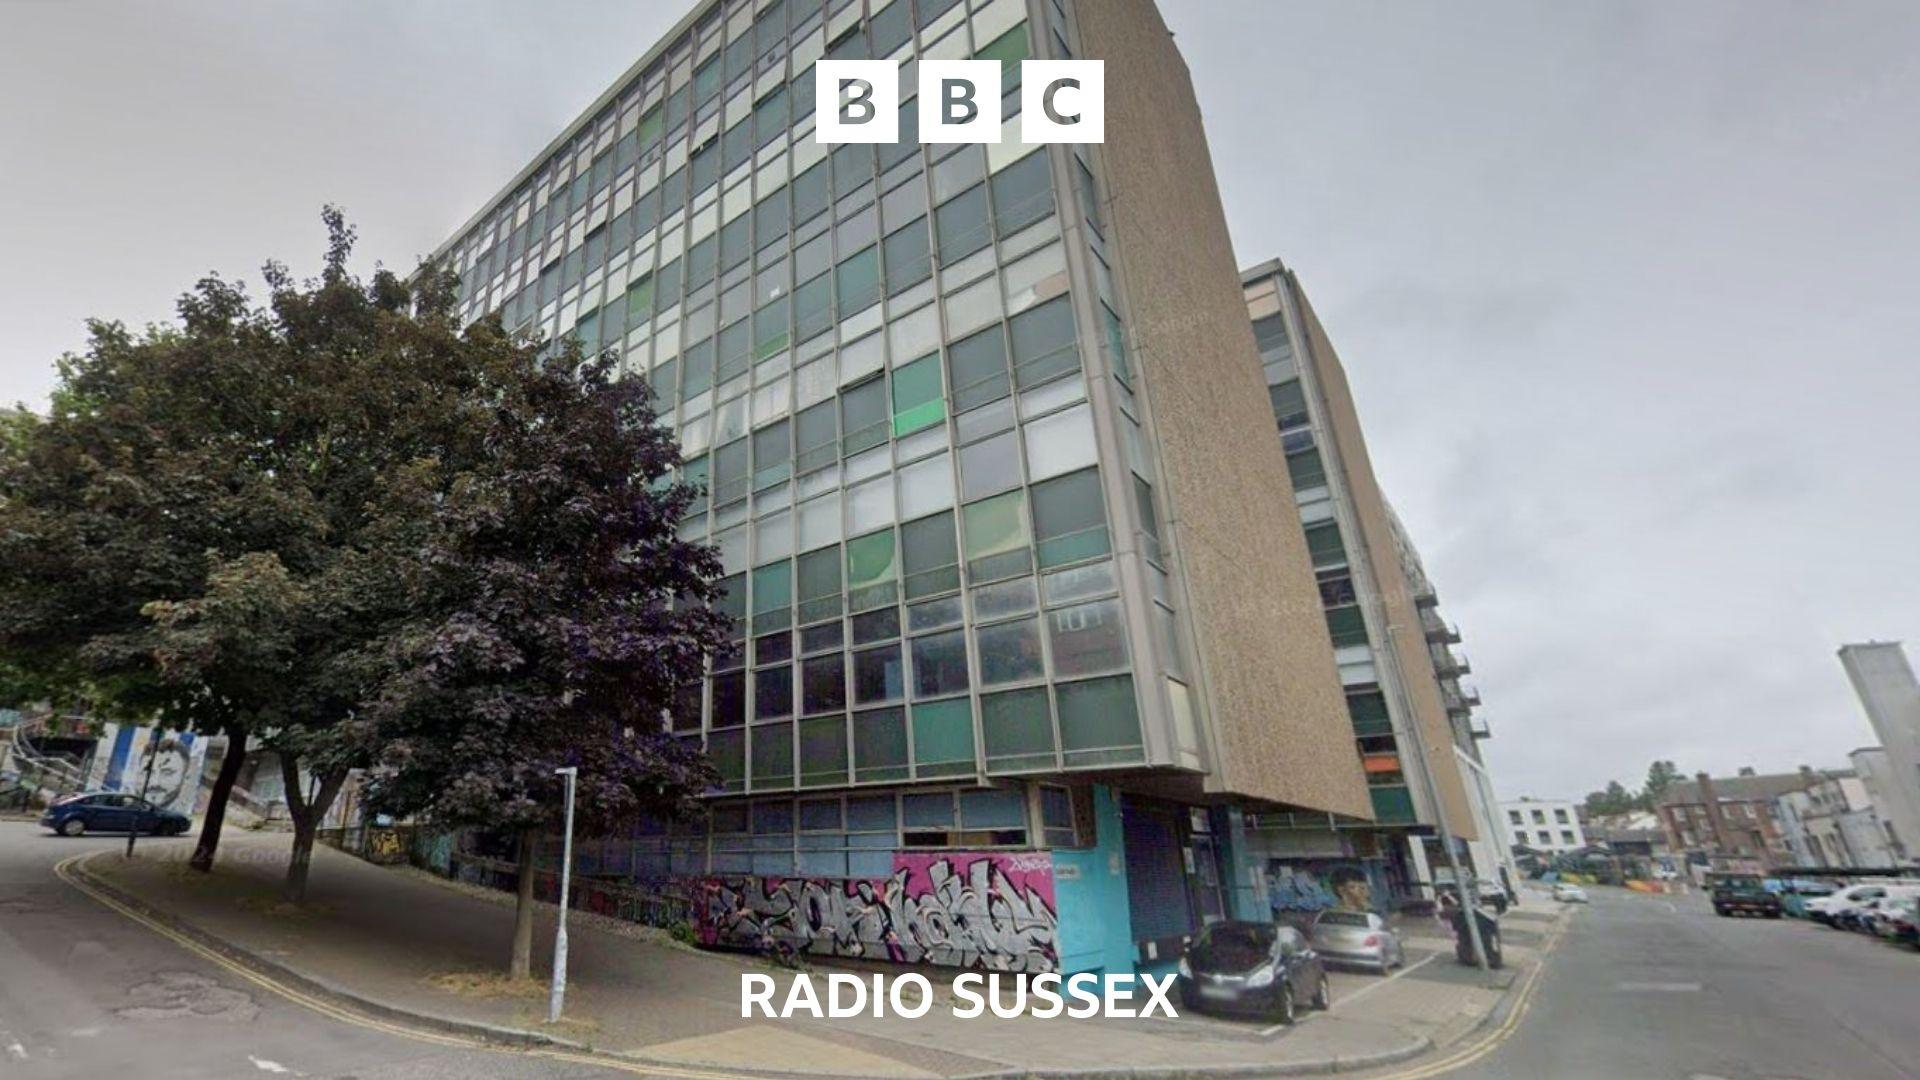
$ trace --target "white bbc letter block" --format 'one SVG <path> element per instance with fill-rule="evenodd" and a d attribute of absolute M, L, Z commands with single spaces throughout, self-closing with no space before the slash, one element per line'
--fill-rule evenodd
<path fill-rule="evenodd" d="M 1104 60 L 1027 60 L 1022 62 L 1021 111 L 1022 141 L 1026 143 L 1100 143 L 1104 141 Z"/>
<path fill-rule="evenodd" d="M 996 143 L 1001 142 L 1002 62 L 991 60 L 925 60 L 919 65 L 917 106 L 920 140 L 924 143 Z"/>
<path fill-rule="evenodd" d="M 815 142 L 830 145 L 849 143 L 890 144 L 899 141 L 899 67 L 892 60 L 820 60 L 816 61 L 815 98 Z"/>

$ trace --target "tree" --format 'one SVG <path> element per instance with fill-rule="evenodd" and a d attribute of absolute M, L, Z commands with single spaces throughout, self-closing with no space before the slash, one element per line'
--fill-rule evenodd
<path fill-rule="evenodd" d="M 1625 813 L 1634 808 L 1635 798 L 1618 780 L 1608 782 L 1606 789 L 1589 793 L 1584 801 L 1589 815 L 1607 816 Z"/>
<path fill-rule="evenodd" d="M 701 678 L 705 660 L 726 641 L 728 620 L 711 608 L 720 566 L 713 548 L 681 540 L 676 529 L 696 491 L 669 479 L 679 457 L 673 435 L 658 423 L 644 382 L 616 379 L 611 358 L 584 360 L 571 339 L 544 363 L 531 342 L 516 343 L 518 364 L 498 388 L 486 441 L 489 454 L 462 472 L 439 471 L 417 490 L 436 499 L 432 533 L 407 594 L 414 615 L 393 635 L 388 672 L 368 711 L 371 741 L 380 751 L 366 788 L 369 807 L 450 827 L 476 827 L 509 833 L 517 839 L 519 896 L 508 972 L 522 978 L 530 972 L 534 881 L 539 833 L 557 824 L 562 790 L 557 767 L 579 768 L 577 819 L 583 829 L 611 826 L 642 815 L 685 816 L 717 779 L 698 749 L 667 734 L 665 718 L 676 689 Z M 482 322 L 471 332 L 508 341 L 496 322 Z"/>
<path fill-rule="evenodd" d="M 407 590 L 436 509 L 433 484 L 486 458 L 497 387 L 524 368 L 527 349 L 492 329 L 470 334 L 457 324 L 452 276 L 429 268 L 406 282 L 383 270 L 364 283 L 346 270 L 355 237 L 338 210 L 327 208 L 328 247 L 320 279 L 297 284 L 282 265 L 266 264 L 269 304 L 256 307 L 242 286 L 209 276 L 178 302 L 182 325 L 153 327 L 137 337 L 115 323 L 93 322 L 88 352 L 63 358 L 52 407 L 44 419 L 19 410 L 0 429 L 0 665 L 42 683 L 82 687 L 96 710 L 227 734 L 230 740 L 195 853 L 194 866 L 209 869 L 250 737 L 279 752 L 295 828 L 287 884 L 289 898 L 303 898 L 315 830 L 350 768 L 372 758 L 359 708 L 385 673 L 391 635 L 410 615 Z M 303 760 L 315 784 L 310 793 L 299 780 Z"/>
<path fill-rule="evenodd" d="M 1680 779 L 1681 774 L 1673 762 L 1669 760 L 1656 760 L 1650 765 L 1640 799 L 1641 808 L 1649 810 L 1654 808 L 1673 782 Z"/>

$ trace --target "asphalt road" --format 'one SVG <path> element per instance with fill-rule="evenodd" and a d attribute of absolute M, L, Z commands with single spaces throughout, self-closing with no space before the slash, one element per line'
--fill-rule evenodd
<path fill-rule="evenodd" d="M 38 1080 L 139 1076 L 141 1080 L 300 1077 L 369 1080 L 566 1080 L 624 1076 L 617 1072 L 529 1055 L 436 1045 L 331 1019 L 271 994 L 93 901 L 53 876 L 55 863 L 78 852 L 124 846 L 124 837 L 56 838 L 27 823 L 0 820 L 0 1078 Z M 188 844 L 192 840 L 143 840 L 139 843 Z"/>
<path fill-rule="evenodd" d="M 1495 1052 L 1446 1076 L 1463 1080 L 1533 1080 L 1541 1077 L 1598 1078 L 1907 1080 L 1920 1075 L 1920 952 L 1797 920 L 1716 917 L 1702 897 L 1652 897 L 1616 889 L 1593 888 L 1590 908 L 1579 913 L 1544 971 L 1523 1022 Z"/>

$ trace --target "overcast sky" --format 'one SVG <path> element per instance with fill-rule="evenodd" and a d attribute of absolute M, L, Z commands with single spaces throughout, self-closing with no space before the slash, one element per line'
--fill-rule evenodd
<path fill-rule="evenodd" d="M 1380 476 L 1424 551 L 1448 617 L 1461 624 L 1495 738 L 1488 746 L 1501 795 L 1577 796 L 1615 777 L 1636 785 L 1655 756 L 1691 771 L 1833 766 L 1872 737 L 1833 654 L 1842 641 L 1920 636 L 1920 7 L 1909 3 L 1303 3 L 1161 0 L 1196 81 L 1241 263 L 1280 257 L 1299 272 L 1351 374 Z M 140 2 L 14 0 L 0 16 L 0 399 L 44 404 L 55 356 L 84 344 L 83 318 L 167 319 L 175 295 L 210 268 L 257 284 L 263 257 L 317 270 L 322 202 L 344 204 L 360 231 L 362 262 L 409 267 L 456 228 L 679 18 L 688 2 Z"/>

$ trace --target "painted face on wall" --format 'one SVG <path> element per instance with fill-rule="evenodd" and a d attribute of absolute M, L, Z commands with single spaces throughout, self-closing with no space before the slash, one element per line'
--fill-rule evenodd
<path fill-rule="evenodd" d="M 1334 871 L 1330 881 L 1338 907 L 1351 910 L 1367 911 L 1372 909 L 1371 885 L 1366 876 L 1357 869 L 1342 868 Z"/>
<path fill-rule="evenodd" d="M 156 748 L 151 779 L 146 791 L 149 801 L 162 808 L 175 809 L 186 788 L 191 759 L 187 748 L 176 738 L 168 737 Z"/>

